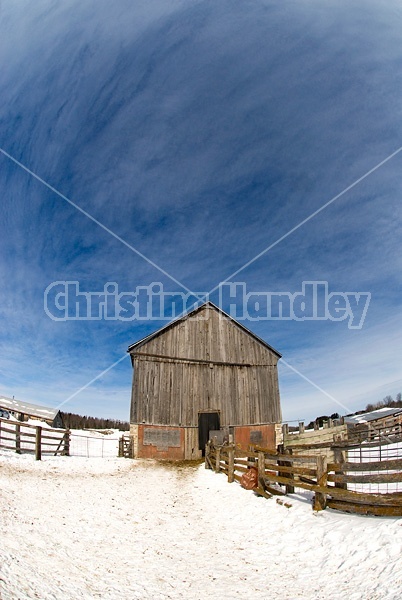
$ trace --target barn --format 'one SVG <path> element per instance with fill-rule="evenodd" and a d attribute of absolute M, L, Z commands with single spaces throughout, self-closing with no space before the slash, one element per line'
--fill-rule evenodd
<path fill-rule="evenodd" d="M 34 404 L 8 397 L 0 396 L 0 409 L 3 413 L 12 415 L 15 418 L 22 422 L 26 421 L 30 419 L 43 421 L 55 428 L 63 428 L 64 425 L 61 413 L 58 409 Z"/>
<path fill-rule="evenodd" d="M 133 370 L 133 376 L 130 419 L 130 431 L 134 457 L 193 460 L 202 457 L 210 430 L 221 431 L 243 447 L 253 443 L 272 448 L 276 447 L 281 429 L 281 413 L 277 367 L 281 354 L 211 302 L 206 303 L 129 347 Z"/>

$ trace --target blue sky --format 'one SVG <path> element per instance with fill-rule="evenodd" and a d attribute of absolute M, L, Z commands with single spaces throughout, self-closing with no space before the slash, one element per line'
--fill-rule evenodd
<path fill-rule="evenodd" d="M 399 2 L 298 0 L 294 2 L 264 1 L 92 1 L 36 2 L 3 0 L 0 9 L 0 147 L 190 289 L 208 291 L 402 146 L 402 9 Z M 77 280 L 86 291 L 101 291 L 106 282 L 115 281 L 124 292 L 159 280 L 170 292 L 181 288 L 5 156 L 0 153 L 1 240 L 0 393 L 55 406 L 74 394 L 64 410 L 126 419 L 129 413 L 131 366 L 128 358 L 80 393 L 75 392 L 124 355 L 128 345 L 160 326 L 162 322 L 54 322 L 44 313 L 43 292 L 52 281 Z M 401 152 L 236 276 L 253 291 L 299 291 L 304 280 L 327 280 L 331 291 L 368 291 L 373 296 L 361 330 L 349 330 L 345 322 L 269 321 L 244 323 L 283 354 L 284 360 L 352 411 L 401 390 Z M 280 366 L 280 383 L 284 420 L 307 419 L 345 409 L 284 365 Z"/>

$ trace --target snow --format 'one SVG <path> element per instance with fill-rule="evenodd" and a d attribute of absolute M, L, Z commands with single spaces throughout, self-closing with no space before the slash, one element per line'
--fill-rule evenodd
<path fill-rule="evenodd" d="M 3 450 L 0 454 L 1 541 L 0 546 L 0 597 L 4 600 L 33 598 L 65 600 L 90 599 L 174 599 L 193 600 L 214 598 L 233 599 L 269 598 L 276 599 L 393 599 L 400 598 L 401 581 L 402 519 L 370 517 L 344 514 L 329 510 L 313 513 L 308 495 L 289 495 L 290 508 L 244 490 L 236 483 L 228 484 L 226 476 L 205 470 L 203 465 L 192 467 L 165 465 L 152 461 L 111 458 L 49 457 L 38 463 L 29 455 L 19 455 Z"/>

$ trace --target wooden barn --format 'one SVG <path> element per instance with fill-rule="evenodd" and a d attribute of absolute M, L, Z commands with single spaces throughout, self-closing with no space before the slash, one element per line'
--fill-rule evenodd
<path fill-rule="evenodd" d="M 210 302 L 199 307 L 129 347 L 134 372 L 133 377 L 130 422 L 130 432 L 135 457 L 145 457 L 194 460 L 201 457 L 211 430 L 219 430 L 244 447 L 254 443 L 272 448 L 276 447 L 281 430 L 281 412 L 277 368 L 277 363 L 281 355 L 264 341 Z"/>

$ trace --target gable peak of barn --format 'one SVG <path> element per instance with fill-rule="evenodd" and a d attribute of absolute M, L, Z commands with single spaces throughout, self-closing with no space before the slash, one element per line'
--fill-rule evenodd
<path fill-rule="evenodd" d="M 205 310 L 213 310 L 221 317 L 226 319 L 260 344 L 275 354 L 279 359 L 282 356 L 276 349 L 271 346 L 264 340 L 258 336 L 212 302 L 209 300 L 198 306 L 193 309 L 181 317 L 175 319 L 166 325 L 129 346 L 127 352 L 131 353 L 142 346 L 169 330 L 178 326 L 182 323 L 201 312 Z"/>

